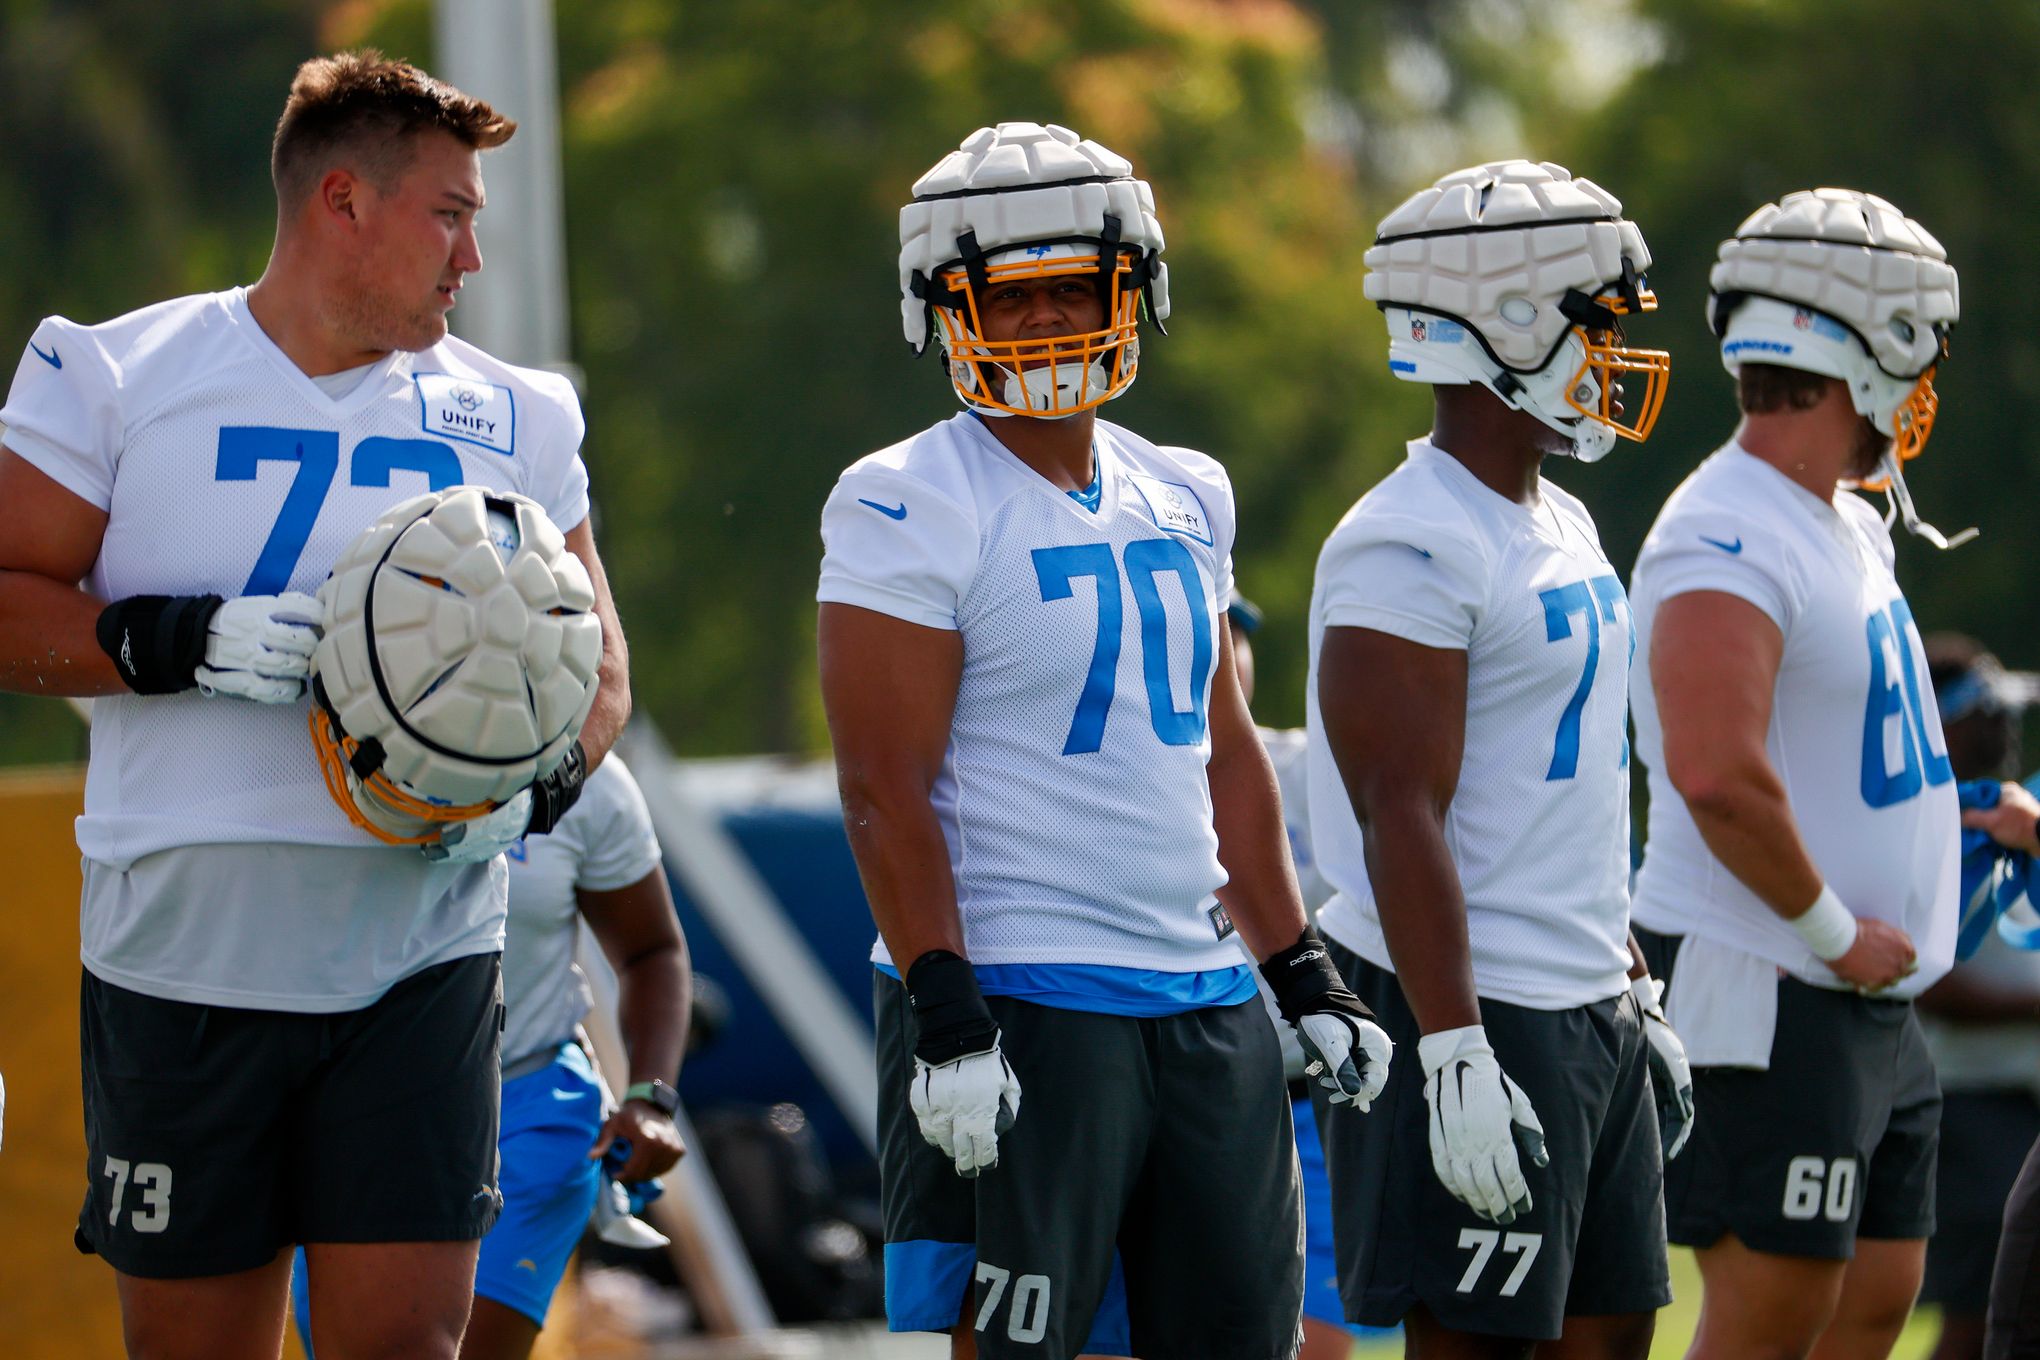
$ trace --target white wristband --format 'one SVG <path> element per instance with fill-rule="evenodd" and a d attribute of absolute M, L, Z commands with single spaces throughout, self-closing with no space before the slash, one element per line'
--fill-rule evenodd
<path fill-rule="evenodd" d="M 1821 893 L 1807 910 L 1787 922 L 1800 936 L 1814 954 L 1823 961 L 1837 960 L 1852 947 L 1858 932 L 1858 921 L 1830 887 L 1824 884 Z"/>

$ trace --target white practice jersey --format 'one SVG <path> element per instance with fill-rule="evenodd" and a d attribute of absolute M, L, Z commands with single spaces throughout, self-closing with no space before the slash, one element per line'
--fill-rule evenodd
<path fill-rule="evenodd" d="M 1959 890 L 1959 816 L 1956 793 L 1917 625 L 1894 577 L 1892 539 L 1877 512 L 1859 496 L 1840 491 L 1826 503 L 1732 443 L 1702 464 L 1668 500 L 1643 546 L 1633 577 L 1639 642 L 1647 659 L 1654 614 L 1666 599 L 1694 591 L 1719 591 L 1750 602 L 1775 623 L 1785 639 L 1765 748 L 1786 789 L 1800 836 L 1821 874 L 1851 911 L 1902 927 L 1915 943 L 1919 970 L 1883 995 L 1913 997 L 1944 975 L 1952 961 Z M 1714 858 L 1663 769 L 1662 736 L 1652 686 L 1644 681 L 1633 695 L 1639 750 L 1649 783 L 1648 841 L 1635 904 L 1637 922 L 1659 932 L 1699 935 L 1773 963 L 1814 986 L 1844 987 L 1786 923 Z"/>
<path fill-rule="evenodd" d="M 1279 789 L 1284 825 L 1305 911 L 1313 918 L 1333 892 L 1330 884 L 1323 877 L 1312 842 L 1309 810 L 1308 737 L 1305 729 L 1256 729 L 1273 768 Z"/>
<path fill-rule="evenodd" d="M 948 844 L 968 953 L 975 963 L 1078 963 L 1184 973 L 1236 966 L 1240 960 L 1212 896 L 1226 878 L 1218 862 L 1206 768 L 1210 750 L 1206 711 L 1217 660 L 1221 601 L 1230 596 L 1234 508 L 1229 480 L 1217 462 L 1190 450 L 1161 448 L 1102 420 L 1095 426 L 1101 502 L 1093 513 L 1019 461 L 973 415 L 961 414 L 911 439 L 860 460 L 843 473 L 822 514 L 826 549 L 817 598 L 963 634 L 964 660 L 947 752 L 932 798 Z"/>
<path fill-rule="evenodd" d="M 390 505 L 424 491 L 468 482 L 534 497 L 563 530 L 580 524 L 588 509 L 579 406 L 565 378 L 509 366 L 452 337 L 422 352 L 389 354 L 340 397 L 331 397 L 272 344 L 238 290 L 171 300 L 97 326 L 45 319 L 24 351 L 0 422 L 8 448 L 108 516 L 102 549 L 83 586 L 105 601 L 143 594 L 235 596 L 316 589 L 343 548 Z M 335 1010 L 368 1003 L 399 978 L 437 961 L 500 946 L 501 874 L 426 863 L 415 849 L 385 847 L 351 825 L 327 793 L 307 729 L 308 701 L 273 706 L 191 692 L 166 696 L 113 695 L 96 701 L 84 812 L 76 827 L 83 855 L 114 872 L 89 878 L 82 922 L 87 966 L 107 980 L 155 995 L 241 1005 L 259 979 L 262 996 L 292 996 L 290 1009 Z M 282 871 L 253 886 L 241 878 L 240 854 L 200 855 L 168 876 L 188 898 L 160 899 L 117 881 L 147 857 L 199 847 L 323 846 L 354 851 L 360 868 L 348 877 L 390 885 L 391 910 L 365 921 L 343 908 L 357 888 L 336 882 L 330 856 L 278 857 Z M 358 959 L 352 969 L 308 962 L 320 954 Z"/>
<path fill-rule="evenodd" d="M 1333 531 L 1320 555 L 1312 603 L 1307 707 L 1312 828 L 1320 868 L 1336 892 L 1319 917 L 1322 930 L 1380 967 L 1393 969 L 1366 869 L 1362 833 L 1326 742 L 1318 700 L 1318 661 L 1327 627 L 1365 628 L 1468 656 L 1464 754 L 1444 830 L 1465 897 L 1473 976 L 1479 996 L 1540 1009 L 1565 1009 L 1612 997 L 1627 988 L 1629 830 L 1626 689 L 1633 634 L 1624 592 L 1582 503 L 1547 481 L 1537 508 L 1524 507 L 1490 490 L 1453 457 L 1422 440 L 1411 442 L 1407 460 L 1358 502 Z"/>
<path fill-rule="evenodd" d="M 509 916 L 503 956 L 503 985 L 506 1020 L 501 1049 L 504 1067 L 569 1040 L 592 1003 L 586 979 L 575 962 L 579 917 L 578 891 L 607 892 L 629 887 L 661 867 L 661 857 L 643 794 L 622 760 L 611 753 L 588 778 L 581 797 L 549 834 L 525 837 L 509 851 Z"/>

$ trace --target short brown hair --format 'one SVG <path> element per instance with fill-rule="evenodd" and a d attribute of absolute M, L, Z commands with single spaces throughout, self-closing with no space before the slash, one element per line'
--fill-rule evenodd
<path fill-rule="evenodd" d="M 279 202 L 288 205 L 299 202 L 337 155 L 348 157 L 359 172 L 382 188 L 409 163 L 412 138 L 425 131 L 440 131 L 479 151 L 502 145 L 515 132 L 516 124 L 484 102 L 437 80 L 404 61 L 387 58 L 378 50 L 366 49 L 310 59 L 298 68 L 272 142 L 271 170 Z"/>
<path fill-rule="evenodd" d="M 1738 370 L 1738 397 L 1740 408 L 1745 414 L 1773 414 L 1784 410 L 1801 411 L 1808 410 L 1819 404 L 1829 385 L 1837 381 L 1824 375 L 1777 365 L 1745 362 Z"/>

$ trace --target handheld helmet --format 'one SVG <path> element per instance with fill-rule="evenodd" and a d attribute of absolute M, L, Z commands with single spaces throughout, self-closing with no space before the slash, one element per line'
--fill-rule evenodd
<path fill-rule="evenodd" d="M 1886 490 L 1908 529 L 1945 548 L 1975 536 L 1971 530 L 1949 539 L 1918 519 L 1899 469 L 1923 451 L 1939 408 L 1932 381 L 1959 311 L 1958 278 L 1941 245 L 1920 225 L 1883 198 L 1855 190 L 1822 188 L 1795 192 L 1752 213 L 1722 245 L 1710 278 L 1708 317 L 1729 373 L 1738 374 L 1744 362 L 1778 365 L 1837 378 L 1847 386 L 1856 411 L 1892 440 L 1876 477 L 1860 483 L 1867 490 Z"/>
<path fill-rule="evenodd" d="M 1660 413 L 1670 369 L 1670 355 L 1625 344 L 1621 319 L 1657 309 L 1644 277 L 1651 256 L 1636 225 L 1622 218 L 1620 201 L 1597 185 L 1552 163 L 1511 159 L 1459 170 L 1413 195 L 1384 219 L 1365 258 L 1364 294 L 1383 310 L 1389 327 L 1391 372 L 1403 380 L 1433 384 L 1478 384 L 1572 439 L 1572 456 L 1590 463 L 1608 454 L 1618 438 L 1643 441 Z M 1641 379 L 1642 392 L 1619 391 L 1617 386 L 1626 376 Z"/>
<path fill-rule="evenodd" d="M 1117 397 L 1133 383 L 1138 368 L 1140 307 L 1159 323 L 1169 315 L 1166 268 L 1158 259 L 1164 244 L 1151 190 L 1122 156 L 1061 126 L 1015 122 L 979 129 L 917 181 L 900 217 L 902 318 L 905 337 L 918 355 L 939 334 L 946 373 L 965 406 L 987 416 L 1067 417 Z M 1098 331 L 1049 339 L 997 341 L 985 339 L 979 301 L 995 285 L 1015 280 L 1066 275 L 1095 277 L 1105 309 L 1105 326 Z"/>
<path fill-rule="evenodd" d="M 539 503 L 519 495 L 464 485 L 412 498 L 389 509 L 342 554 L 319 591 L 325 630 L 313 657 L 311 731 L 331 795 L 353 823 L 388 844 L 420 844 L 435 840 L 445 824 L 483 816 L 558 766 L 572 747 L 596 695 L 602 640 L 591 578 Z"/>

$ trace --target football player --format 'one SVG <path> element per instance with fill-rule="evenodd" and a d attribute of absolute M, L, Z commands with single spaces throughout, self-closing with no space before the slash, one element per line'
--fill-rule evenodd
<path fill-rule="evenodd" d="M 476 1271 L 474 1308 L 461 1343 L 461 1360 L 522 1360 L 532 1349 L 569 1260 L 583 1234 L 607 1175 L 626 1186 L 668 1171 L 685 1151 L 673 1118 L 679 1100 L 672 1085 L 686 1044 L 690 983 L 687 955 L 643 793 L 621 759 L 612 755 L 587 778 L 583 796 L 549 834 L 525 838 L 506 852 L 511 893 L 503 957 L 502 1117 L 499 1138 L 503 1215 L 482 1241 Z M 630 1067 L 620 1103 L 613 1103 L 578 1027 L 593 1003 L 587 980 L 574 959 L 583 918 L 618 976 L 617 1019 Z M 316 1353 L 309 1329 L 309 1295 L 302 1272 L 292 1276 L 296 1323 L 308 1355 Z M 601 1160 L 619 1138 L 629 1154 L 606 1174 Z"/>
<path fill-rule="evenodd" d="M 1541 476 L 1550 454 L 1590 461 L 1651 432 L 1670 367 L 1666 354 L 1629 346 L 1623 328 L 1654 308 L 1644 238 L 1610 193 L 1556 165 L 1507 160 L 1461 170 L 1420 191 L 1386 217 L 1367 256 L 1366 294 L 1386 313 L 1391 371 L 1433 389 L 1434 426 L 1336 526 L 1319 557 L 1312 603 L 1308 718 L 1311 820 L 1321 868 L 1336 890 L 1319 918 L 1343 975 L 1417 1064 L 1398 1063 L 1368 1119 L 1320 1100 L 1346 1317 L 1368 1325 L 1405 1324 L 1412 1355 L 1514 1356 L 1563 1337 L 1562 1354 L 1642 1358 L 1669 1290 L 1660 1199 L 1662 1156 L 1678 1152 L 1692 1111 L 1683 1057 L 1629 936 L 1626 690 L 1631 637 L 1628 603 L 1584 504 Z"/>
<path fill-rule="evenodd" d="M 1941 1099 L 1911 1001 L 1949 968 L 1957 928 L 1959 852 L 1957 794 L 1916 624 L 1894 574 L 1894 546 L 1884 518 L 1849 488 L 1885 488 L 1907 530 L 1945 547 L 1949 541 L 1915 515 L 1900 467 L 1924 448 L 1937 408 L 1932 382 L 1958 311 L 1957 274 L 1928 230 L 1879 197 L 1851 190 L 1818 188 L 1758 208 L 1721 247 L 1710 277 L 1709 317 L 1742 414 L 1735 432 L 1668 499 L 1641 550 L 1631 583 L 1645 677 L 1633 693 L 1639 753 L 1650 778 L 1649 836 L 1634 911 L 1670 982 L 1669 1013 L 1688 1043 L 1702 1117 L 1691 1148 L 1666 1174 L 1670 1238 L 1698 1250 L 1704 1300 L 1692 1357 L 1886 1355 L 1909 1314 L 1934 1217 L 1932 1181 Z"/>
<path fill-rule="evenodd" d="M 1010 122 L 976 132 L 920 179 L 901 217 L 902 304 L 907 338 L 918 350 L 934 340 L 964 412 L 848 468 L 824 507 L 819 632 L 821 677 L 850 839 L 881 936 L 875 951 L 888 1311 L 894 1329 L 951 1330 L 954 1355 L 1074 1357 L 1089 1333 L 1120 1249 L 1133 1353 L 1182 1360 L 1260 1360 L 1294 1354 L 1302 1289 L 1296 1174 L 1280 1056 L 1232 934 L 1237 927 L 1342 1099 L 1368 1100 L 1386 1072 L 1389 1046 L 1328 965 L 1299 904 L 1271 772 L 1240 691 L 1220 613 L 1230 593 L 1235 506 L 1224 470 L 1205 454 L 1161 447 L 1095 414 L 1136 379 L 1141 315 L 1167 317 L 1168 281 L 1151 192 L 1122 157 L 1061 127 Z"/>
<path fill-rule="evenodd" d="M 1935 1184 L 1936 1229 L 1928 1242 L 1919 1299 L 1940 1308 L 1940 1332 L 1931 1360 L 1980 1360 L 1984 1352 L 1990 1282 L 2007 1202 L 2025 1152 L 2040 1136 L 2040 1093 L 2036 1093 L 2034 1058 L 2040 1035 L 2040 953 L 2013 948 L 1990 930 L 1975 951 L 1917 999 L 1922 1028 L 1944 1098 Z M 1948 761 L 1957 782 L 2015 777 L 2019 767 L 2019 718 L 2031 699 L 2030 677 L 2010 672 L 1974 637 L 1936 632 L 1922 638 L 1928 676 L 1945 737 Z"/>
<path fill-rule="evenodd" d="M 625 651 L 589 530 L 578 403 L 565 379 L 509 366 L 447 335 L 447 316 L 465 277 L 481 267 L 474 222 L 484 198 L 479 153 L 512 135 L 511 120 L 410 66 L 370 52 L 310 60 L 297 71 L 272 144 L 278 231 L 266 271 L 254 285 L 164 302 L 95 326 L 52 316 L 29 339 L 0 421 L 0 684 L 21 692 L 97 696 L 80 845 L 83 857 L 81 1020 L 89 1184 L 76 1241 L 114 1266 L 130 1354 L 153 1357 L 275 1357 L 282 1341 L 292 1243 L 307 1243 L 320 1349 L 328 1353 L 453 1357 L 469 1310 L 477 1241 L 499 1214 L 496 1150 L 504 846 L 557 820 L 628 715 Z M 575 756 L 542 783 L 421 852 L 372 839 L 330 798 L 307 733 L 306 673 L 321 614 L 310 596 L 342 549 L 395 501 L 462 482 L 525 493 L 542 505 L 590 571 L 605 629 L 600 691 Z"/>

